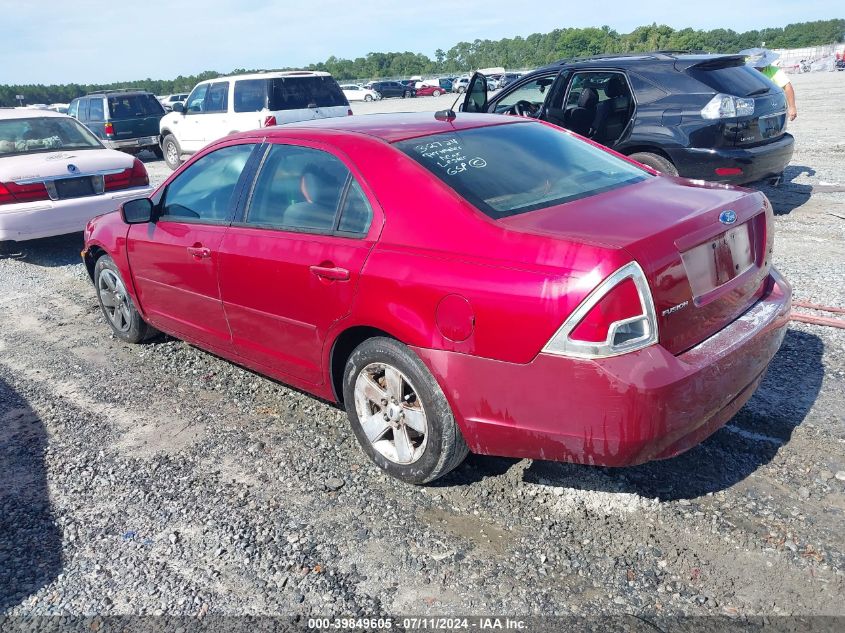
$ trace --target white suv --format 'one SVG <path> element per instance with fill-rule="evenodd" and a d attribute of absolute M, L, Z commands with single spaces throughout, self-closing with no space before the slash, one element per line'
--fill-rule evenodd
<path fill-rule="evenodd" d="M 192 90 L 184 105 L 175 104 L 173 111 L 161 119 L 159 140 L 167 165 L 173 170 L 181 164 L 183 154 L 193 154 L 209 143 L 232 133 L 292 122 L 351 115 L 348 101 L 332 76 L 327 72 L 289 71 L 228 76 L 201 82 Z"/>

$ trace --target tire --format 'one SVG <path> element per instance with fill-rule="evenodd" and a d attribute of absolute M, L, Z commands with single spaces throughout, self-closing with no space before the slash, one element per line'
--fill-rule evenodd
<path fill-rule="evenodd" d="M 404 344 L 386 337 L 376 337 L 364 341 L 353 351 L 346 364 L 343 380 L 344 401 L 352 429 L 363 450 L 372 461 L 389 475 L 406 483 L 425 484 L 443 476 L 461 463 L 469 451 L 446 398 L 435 379 L 419 358 Z M 363 425 L 360 417 L 368 415 L 370 424 Z M 388 383 L 388 374 L 394 379 Z M 391 416 L 385 422 L 382 416 Z"/>
<path fill-rule="evenodd" d="M 164 153 L 161 147 L 157 146 L 153 146 L 149 148 L 156 157 L 156 158 L 160 160 L 164 158 Z"/>
<path fill-rule="evenodd" d="M 111 257 L 103 254 L 96 262 L 94 270 L 94 283 L 99 304 L 107 322 L 116 336 L 123 341 L 131 343 L 140 343 L 153 335 L 156 331 L 143 320 L 134 305 L 130 296 L 126 291 L 126 287 L 119 270 Z"/>
<path fill-rule="evenodd" d="M 466 91 L 466 87 L 462 86 L 459 86 L 457 90 L 458 94 L 462 94 Z"/>
<path fill-rule="evenodd" d="M 0 241 L 0 259 L 13 257 L 21 254 L 20 249 L 17 242 L 10 240 L 8 241 Z"/>
<path fill-rule="evenodd" d="M 368 94 L 364 96 L 364 100 L 368 102 L 374 101 L 372 95 Z"/>
<path fill-rule="evenodd" d="M 435 90 L 432 92 L 432 96 L 437 97 L 438 97 L 442 94 L 441 91 L 437 90 Z"/>
<path fill-rule="evenodd" d="M 646 152 L 640 152 L 629 155 L 630 158 L 669 176 L 678 176 L 678 171 L 672 162 L 663 156 L 654 153 Z"/>
<path fill-rule="evenodd" d="M 167 134 L 162 141 L 161 146 L 165 162 L 169 168 L 173 170 L 177 169 L 182 163 L 181 156 L 181 149 L 178 142 L 173 134 Z"/>

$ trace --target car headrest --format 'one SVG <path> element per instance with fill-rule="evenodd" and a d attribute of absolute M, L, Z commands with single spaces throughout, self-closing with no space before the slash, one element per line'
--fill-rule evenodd
<path fill-rule="evenodd" d="M 341 185 L 328 171 L 312 164 L 307 166 L 303 172 L 300 183 L 300 189 L 306 201 L 313 203 L 332 203 L 336 198 Z"/>
<path fill-rule="evenodd" d="M 627 91 L 624 80 L 620 75 L 613 75 L 608 82 L 605 88 L 605 93 L 608 98 L 615 98 L 623 95 L 627 93 Z"/>
<path fill-rule="evenodd" d="M 578 104 L 579 107 L 584 108 L 591 109 L 595 107 L 598 101 L 598 94 L 593 88 L 584 88 L 579 95 Z"/>

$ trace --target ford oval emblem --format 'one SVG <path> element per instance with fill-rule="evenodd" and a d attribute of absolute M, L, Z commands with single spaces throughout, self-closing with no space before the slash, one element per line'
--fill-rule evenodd
<path fill-rule="evenodd" d="M 726 210 L 721 212 L 719 219 L 720 222 L 727 225 L 735 223 L 737 218 L 735 211 L 731 210 Z"/>
<path fill-rule="evenodd" d="M 78 173 L 79 170 L 78 167 L 73 164 L 68 164 L 67 169 L 69 173 L 73 174 Z"/>

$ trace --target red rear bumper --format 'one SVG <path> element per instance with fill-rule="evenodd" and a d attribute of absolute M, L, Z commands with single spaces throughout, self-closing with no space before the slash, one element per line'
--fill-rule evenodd
<path fill-rule="evenodd" d="M 769 281 L 772 290 L 741 317 L 694 348 L 676 357 L 658 345 L 623 356 L 597 360 L 583 360 L 540 354 L 531 363 L 520 365 L 443 351 L 415 348 L 442 386 L 472 452 L 610 466 L 626 466 L 671 457 L 698 444 L 728 421 L 753 394 L 785 335 L 791 304 L 791 287 L 773 268 Z"/>

